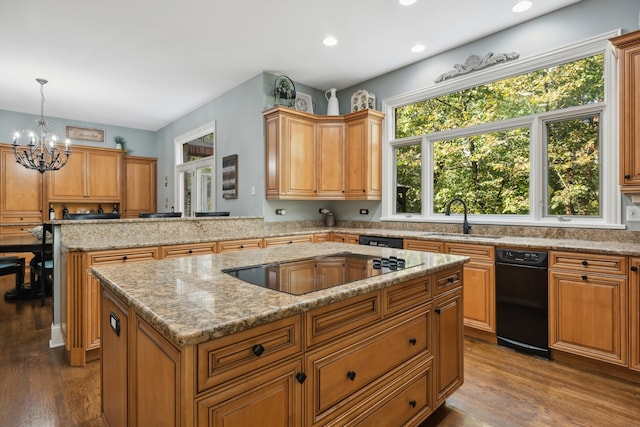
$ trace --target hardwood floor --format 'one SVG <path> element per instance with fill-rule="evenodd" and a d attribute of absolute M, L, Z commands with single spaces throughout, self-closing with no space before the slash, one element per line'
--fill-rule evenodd
<path fill-rule="evenodd" d="M 520 354 L 505 348 L 468 339 L 465 344 L 465 384 L 421 427 L 438 427 L 585 426 L 591 427 L 610 426 L 615 427 L 640 426 L 640 386 L 611 378 L 578 370 L 566 365 Z M 64 348 L 49 349 L 48 345 L 52 315 L 51 297 L 45 306 L 41 308 L 39 300 L 12 303 L 0 300 L 0 425 L 5 427 L 42 426 L 102 426 L 100 415 L 100 403 L 99 362 L 91 362 L 84 368 L 68 367 Z M 12 286 L 12 277 L 2 277 L 0 281 L 1 295 Z"/>

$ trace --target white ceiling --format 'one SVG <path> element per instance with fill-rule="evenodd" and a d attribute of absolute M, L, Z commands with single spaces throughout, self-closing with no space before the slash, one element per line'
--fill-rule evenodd
<path fill-rule="evenodd" d="M 536 0 L 529 11 L 517 15 L 510 10 L 517 0 L 420 0 L 411 7 L 400 6 L 397 0 L 124 0 L 98 1 L 76 0 L 1 0 L 0 5 L 0 109 L 35 114 L 40 114 L 39 77 L 50 80 L 45 87 L 45 116 L 151 130 L 157 130 L 263 71 L 287 75 L 295 81 L 320 89 L 344 88 L 568 5 L 579 0 Z M 320 42 L 330 33 L 340 41 L 336 47 L 327 48 Z M 415 43 L 423 43 L 427 49 L 418 55 L 409 51 Z"/>

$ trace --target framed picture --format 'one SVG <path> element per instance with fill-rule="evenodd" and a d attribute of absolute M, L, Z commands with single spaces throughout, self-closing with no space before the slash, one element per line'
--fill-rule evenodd
<path fill-rule="evenodd" d="M 238 196 L 237 191 L 237 178 L 238 156 L 239 155 L 236 154 L 227 156 L 222 158 L 222 194 L 224 199 L 237 199 Z"/>
<path fill-rule="evenodd" d="M 81 140 L 86 141 L 99 142 L 104 143 L 105 139 L 105 131 L 100 129 L 96 129 L 86 128 L 71 126 L 66 126 L 66 138 L 74 140 Z"/>
<path fill-rule="evenodd" d="M 303 93 L 297 92 L 295 102 L 295 108 L 298 110 L 310 113 L 313 113 L 313 105 L 311 96 Z"/>

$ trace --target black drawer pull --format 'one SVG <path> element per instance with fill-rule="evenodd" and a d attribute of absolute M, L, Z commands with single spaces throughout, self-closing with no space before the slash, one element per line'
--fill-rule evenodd
<path fill-rule="evenodd" d="M 587 266 L 588 265 L 588 261 L 587 260 L 584 260 L 580 263 L 584 266 Z"/>
<path fill-rule="evenodd" d="M 304 383 L 307 377 L 303 372 L 300 372 L 296 374 L 296 378 L 299 383 L 302 384 Z"/>
<path fill-rule="evenodd" d="M 244 245 L 240 245 L 240 248 L 243 249 L 244 247 Z"/>
<path fill-rule="evenodd" d="M 122 258 L 123 261 L 127 261 L 128 259 L 127 255 L 124 255 Z"/>
<path fill-rule="evenodd" d="M 581 276 L 582 280 L 586 280 L 584 281 L 588 280 L 588 276 L 587 275 L 583 275 Z"/>
<path fill-rule="evenodd" d="M 626 179 L 630 179 L 631 177 L 631 175 L 627 174 L 625 174 L 624 177 Z"/>
<path fill-rule="evenodd" d="M 356 373 L 353 371 L 349 371 L 347 372 L 347 376 L 351 381 L 355 381 L 354 380 L 356 376 Z"/>
<path fill-rule="evenodd" d="M 416 400 L 411 400 L 410 402 L 409 400 L 409 405 L 413 408 L 415 408 L 417 404 Z"/>
<path fill-rule="evenodd" d="M 440 314 L 441 313 L 441 309 L 439 308 L 437 308 L 434 310 L 436 314 Z"/>
<path fill-rule="evenodd" d="M 255 355 L 259 357 L 260 356 L 264 353 L 265 349 L 263 345 L 261 344 L 257 344 L 253 346 L 252 350 Z"/>
<path fill-rule="evenodd" d="M 191 250 L 190 248 L 188 251 L 189 254 L 192 254 L 193 252 L 192 248 Z"/>
<path fill-rule="evenodd" d="M 631 271 L 635 271 L 634 272 L 638 271 L 638 267 L 636 266 L 632 266 L 630 267 Z"/>
<path fill-rule="evenodd" d="M 409 343 L 410 343 L 414 346 L 415 346 L 417 342 L 416 338 L 413 337 L 409 339 Z"/>
<path fill-rule="evenodd" d="M 454 278 L 452 277 L 448 277 L 447 280 L 449 283 L 453 283 L 454 282 Z"/>

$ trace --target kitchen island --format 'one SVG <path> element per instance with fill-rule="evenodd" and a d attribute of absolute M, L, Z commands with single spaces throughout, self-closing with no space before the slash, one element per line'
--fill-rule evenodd
<path fill-rule="evenodd" d="M 417 425 L 462 384 L 462 265 L 468 258 L 452 255 L 328 243 L 310 244 L 99 267 L 92 270 L 101 283 L 102 387 L 103 418 L 108 425 L 232 425 L 336 425 L 375 424 L 377 420 L 397 420 L 396 425 Z M 347 252 L 384 258 L 396 256 L 415 266 L 296 296 L 247 283 L 221 271 L 231 268 Z M 369 263 L 340 270 L 331 269 L 325 274 L 349 274 L 349 269 L 370 268 Z M 297 269 L 277 272 L 295 279 Z M 323 274 L 314 273 L 316 280 L 322 280 Z"/>

